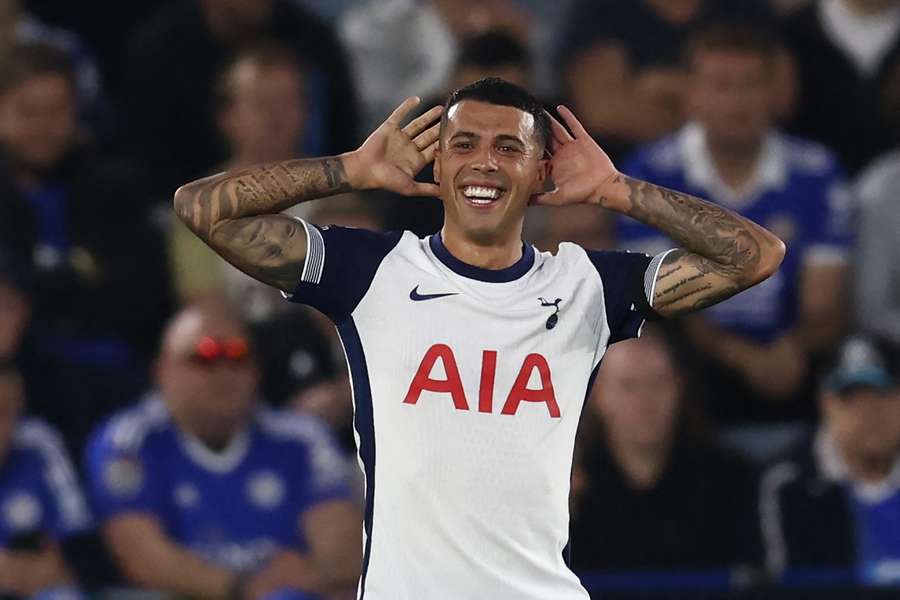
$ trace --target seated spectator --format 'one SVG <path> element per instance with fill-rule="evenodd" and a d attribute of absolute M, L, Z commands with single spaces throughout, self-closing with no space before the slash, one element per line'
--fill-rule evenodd
<path fill-rule="evenodd" d="M 721 419 L 738 420 L 806 416 L 815 408 L 809 388 L 809 361 L 841 337 L 846 321 L 847 254 L 850 239 L 851 201 L 841 168 L 831 153 L 817 144 L 785 136 L 773 127 L 773 93 L 776 46 L 765 33 L 743 25 L 717 23 L 701 28 L 689 44 L 687 58 L 690 73 L 689 98 L 692 120 L 677 133 L 641 150 L 624 165 L 624 173 L 711 200 L 758 222 L 785 241 L 788 251 L 779 271 L 764 283 L 700 313 L 686 322 L 705 379 L 708 410 Z M 655 253 L 677 245 L 652 229 L 629 218 L 618 219 L 617 238 L 621 247 Z"/>
<path fill-rule="evenodd" d="M 275 41 L 253 44 L 237 54 L 219 75 L 215 88 L 217 125 L 228 145 L 228 155 L 225 162 L 213 170 L 237 170 L 261 163 L 288 160 L 298 156 L 307 127 L 307 74 L 292 48 Z M 245 318 L 252 321 L 263 321 L 285 305 L 278 291 L 257 282 L 231 266 L 207 247 L 177 220 L 171 227 L 169 244 L 175 285 L 179 299 L 186 301 L 209 295 L 218 296 L 224 294 L 243 311 Z"/>
<path fill-rule="evenodd" d="M 76 574 L 66 557 L 76 548 L 84 550 L 76 541 L 82 541 L 93 523 L 75 473 L 58 434 L 45 422 L 21 417 L 25 403 L 24 385 L 19 372 L 8 362 L 0 363 L 0 594 L 22 598 L 37 597 L 80 597 Z"/>
<path fill-rule="evenodd" d="M 62 52 L 47 45 L 16 46 L 0 64 L 0 249 L 32 272 L 32 322 L 36 350 L 53 364 L 52 374 L 60 385 L 55 394 L 56 413 L 45 415 L 62 428 L 73 448 L 99 417 L 140 389 L 145 360 L 149 360 L 169 306 L 163 249 L 160 236 L 147 215 L 144 191 L 129 169 L 99 158 L 90 147 L 78 142 L 76 120 L 78 110 L 71 63 Z"/>
<path fill-rule="evenodd" d="M 897 192 L 900 188 L 900 151 L 895 151 L 881 158 L 861 175 L 856 186 L 856 193 L 859 200 L 858 243 L 855 261 L 856 286 L 854 301 L 857 322 L 864 331 L 870 334 L 885 337 L 900 347 L 900 276 L 897 268 L 900 248 L 900 205 L 897 201 Z"/>
<path fill-rule="evenodd" d="M 533 50 L 539 58 L 549 55 L 550 30 L 542 19 L 533 19 L 530 10 L 517 0 L 384 0 L 377 2 L 359 3 L 344 14 L 339 23 L 339 36 L 351 55 L 354 77 L 359 85 L 364 117 L 364 131 L 373 131 L 404 98 L 415 95 L 425 98 L 443 95 L 453 78 L 454 65 L 464 41 L 490 31 L 502 30 Z M 558 3 L 542 2 L 543 6 L 553 6 Z"/>
<path fill-rule="evenodd" d="M 194 305 L 181 311 L 167 327 L 157 367 L 158 389 L 134 407 L 117 414 L 94 433 L 86 453 L 89 487 L 105 540 L 128 580 L 137 585 L 182 596 L 214 598 L 260 598 L 281 592 L 300 599 L 354 588 L 360 571 L 359 510 L 349 498 L 346 463 L 333 446 L 329 433 L 317 421 L 258 408 L 255 398 L 258 371 L 245 330 L 223 306 Z"/>
<path fill-rule="evenodd" d="M 68 55 L 73 65 L 77 93 L 82 114 L 91 120 L 100 116 L 96 113 L 101 107 L 101 77 L 97 63 L 81 38 L 73 32 L 49 25 L 24 10 L 20 0 L 3 0 L 0 10 L 0 58 L 16 44 L 42 43 L 57 48 Z"/>
<path fill-rule="evenodd" d="M 712 19 L 739 18 L 768 23 L 772 19 L 767 4 L 756 0 L 635 0 L 624 2 L 613 0 L 574 0 L 562 39 L 562 70 L 573 109 L 589 132 L 603 138 L 605 148 L 614 155 L 623 155 L 635 144 L 653 141 L 681 126 L 686 118 L 690 85 L 679 61 L 686 41 L 699 26 Z"/>
<path fill-rule="evenodd" d="M 785 28 L 786 39 L 796 62 L 800 93 L 791 129 L 803 135 L 811 137 L 833 148 L 852 174 L 856 173 L 876 156 L 888 150 L 900 142 L 900 3 L 895 0 L 817 0 L 788 19 Z"/>
<path fill-rule="evenodd" d="M 288 0 L 262 0 L 235 2 L 216 0 L 191 0 L 168 4 L 133 36 L 128 72 L 129 140 L 148 162 L 155 175 L 154 188 L 167 198 L 183 183 L 203 175 L 224 161 L 225 151 L 217 131 L 213 107 L 214 81 L 222 66 L 247 44 L 269 38 L 286 43 L 310 68 L 308 83 L 310 122 L 303 150 L 312 155 L 333 154 L 351 149 L 357 145 L 357 115 L 354 89 L 344 52 L 331 29 L 299 3 Z"/>
<path fill-rule="evenodd" d="M 700 439 L 692 430 L 684 379 L 672 350 L 661 335 L 648 327 L 640 339 L 623 342 L 608 350 L 588 399 L 587 413 L 590 418 L 573 483 L 572 560 L 575 571 L 610 570 L 649 570 L 730 567 L 755 561 L 759 549 L 753 532 L 755 479 L 747 463 Z"/>
<path fill-rule="evenodd" d="M 840 567 L 854 569 L 860 582 L 871 585 L 900 584 L 900 471 L 900 386 L 898 382 L 897 351 L 871 339 L 852 337 L 843 344 L 822 378 L 819 399 L 822 418 L 815 436 L 766 471 L 760 486 L 761 528 L 765 545 L 767 566 L 775 576 L 792 567 Z"/>

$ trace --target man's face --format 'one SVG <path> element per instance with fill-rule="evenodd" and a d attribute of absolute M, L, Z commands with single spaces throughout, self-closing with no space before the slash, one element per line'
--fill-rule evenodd
<path fill-rule="evenodd" d="M 306 114 L 304 82 L 300 73 L 286 66 L 265 68 L 246 60 L 237 66 L 233 74 L 231 84 L 231 102 L 222 115 L 222 128 L 234 154 L 255 163 L 285 160 L 295 156 L 304 133 Z"/>
<path fill-rule="evenodd" d="M 77 123 L 77 113 L 74 91 L 69 81 L 64 76 L 50 74 L 31 77 L 0 96 L 0 141 L 15 159 L 32 168 L 46 169 L 54 166 L 70 147 L 75 138 Z"/>
<path fill-rule="evenodd" d="M 607 431 L 632 445 L 656 447 L 667 443 L 673 434 L 681 396 L 681 383 L 671 359 L 664 346 L 658 340 L 646 338 L 619 343 L 607 352 L 595 383 L 591 399 L 593 408 L 598 412 Z"/>
<path fill-rule="evenodd" d="M 704 126 L 710 142 L 720 147 L 755 148 L 772 126 L 774 107 L 773 64 L 756 53 L 736 50 L 700 50 L 693 56 L 689 103 L 692 117 Z"/>
<path fill-rule="evenodd" d="M 227 436 L 248 419 L 253 410 L 258 374 L 250 355 L 246 333 L 239 324 L 224 316 L 192 310 L 182 315 L 167 335 L 157 369 L 158 384 L 166 400 L 175 412 L 188 415 L 192 423 L 200 422 L 209 428 L 205 431 Z M 242 344 L 244 352 L 239 352 Z"/>
<path fill-rule="evenodd" d="M 24 403 L 24 388 L 20 375 L 11 373 L 0 373 L 0 462 L 6 457 L 13 437 L 16 425 Z"/>
<path fill-rule="evenodd" d="M 20 291 L 0 279 L 0 359 L 9 359 L 17 354 L 24 334 L 30 320 L 31 308 L 29 301 Z"/>
<path fill-rule="evenodd" d="M 449 109 L 434 167 L 435 180 L 439 183 L 447 224 L 456 227 L 471 239 L 486 243 L 521 233 L 525 210 L 532 195 L 540 191 L 546 174 L 546 162 L 543 158 L 543 148 L 535 138 L 535 125 L 533 115 L 513 107 L 494 105 L 478 101 L 464 100 Z"/>
<path fill-rule="evenodd" d="M 823 413 L 826 425 L 843 452 L 853 454 L 857 460 L 877 461 L 888 460 L 900 454 L 900 388 L 884 391 L 868 387 L 860 387 L 840 395 L 832 393 L 825 393 L 822 401 Z"/>

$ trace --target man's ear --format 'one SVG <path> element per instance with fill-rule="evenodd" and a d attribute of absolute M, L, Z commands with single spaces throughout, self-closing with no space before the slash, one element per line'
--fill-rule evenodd
<path fill-rule="evenodd" d="M 535 193 L 538 193 L 550 191 L 555 187 L 552 181 L 550 171 L 550 160 L 547 158 L 543 158 L 539 161 L 535 186 L 537 190 Z"/>
<path fill-rule="evenodd" d="M 440 167 L 440 160 L 441 154 L 440 147 L 440 143 L 439 141 L 435 153 L 433 163 L 433 178 L 435 183 L 440 184 L 440 178 L 441 174 Z"/>

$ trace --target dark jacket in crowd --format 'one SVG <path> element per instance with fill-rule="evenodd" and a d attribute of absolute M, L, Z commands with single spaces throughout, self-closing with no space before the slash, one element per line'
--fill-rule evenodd
<path fill-rule="evenodd" d="M 134 150 L 148 160 L 154 175 L 154 189 L 170 196 L 178 186 L 203 175 L 225 161 L 227 151 L 216 126 L 213 87 L 218 73 L 233 56 L 238 45 L 228 45 L 218 40 L 208 28 L 197 0 L 186 0 L 170 4 L 133 37 L 127 77 L 127 112 L 129 124 L 124 144 L 134 144 Z M 330 28 L 296 2 L 276 0 L 272 15 L 262 34 L 293 47 L 302 61 L 313 69 L 306 79 L 311 119 L 306 132 L 313 138 L 305 153 L 314 155 L 333 154 L 353 149 L 357 143 L 357 113 L 354 88 L 346 56 Z"/>
<path fill-rule="evenodd" d="M 82 148 L 71 152 L 54 171 L 46 173 L 40 186 L 52 200 L 29 202 L 10 176 L 7 162 L 0 160 L 0 246 L 21 264 L 30 266 L 32 323 L 24 349 L 39 373 L 29 373 L 30 408 L 62 429 L 73 450 L 95 420 L 113 408 L 132 401 L 145 383 L 142 379 L 158 343 L 158 337 L 171 306 L 162 235 L 149 216 L 142 187 L 133 170 L 101 161 Z"/>
<path fill-rule="evenodd" d="M 852 175 L 856 173 L 878 155 L 890 149 L 900 141 L 900 35 L 884 57 L 880 66 L 871 78 L 860 73 L 850 59 L 830 41 L 823 29 L 817 3 L 811 3 L 790 18 L 786 24 L 785 37 L 796 60 L 799 80 L 799 99 L 791 129 L 801 134 L 818 140 L 835 150 Z"/>
<path fill-rule="evenodd" d="M 784 459 L 770 466 L 761 477 L 760 490 L 760 520 L 768 569 L 777 574 L 787 567 L 852 567 L 855 560 L 855 536 L 845 487 L 826 476 L 813 452 L 813 441 L 809 439 L 804 441 Z"/>
<path fill-rule="evenodd" d="M 725 568 L 756 563 L 760 556 L 760 547 L 756 531 L 755 478 L 752 468 L 740 458 L 716 447 L 688 442 L 682 438 L 673 449 L 670 461 L 655 486 L 646 490 L 636 489 L 620 469 L 604 444 L 598 444 L 585 454 L 582 464 L 588 482 L 586 491 L 578 497 L 574 506 L 571 545 L 573 567 L 580 572 L 604 570 L 608 571 Z"/>

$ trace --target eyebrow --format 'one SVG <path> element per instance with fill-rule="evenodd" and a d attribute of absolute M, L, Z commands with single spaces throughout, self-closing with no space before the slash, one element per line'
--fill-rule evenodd
<path fill-rule="evenodd" d="M 508 134 L 499 134 L 494 139 L 494 141 L 510 142 L 514 142 L 522 146 L 526 145 L 521 139 L 516 136 Z M 449 138 L 450 141 L 458 138 L 472 138 L 479 139 L 482 137 L 474 132 L 464 131 L 456 133 Z"/>

